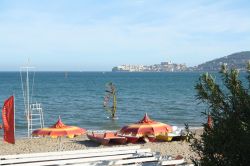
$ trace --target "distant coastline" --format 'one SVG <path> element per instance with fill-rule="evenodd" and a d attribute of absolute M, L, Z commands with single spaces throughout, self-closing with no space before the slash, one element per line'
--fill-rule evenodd
<path fill-rule="evenodd" d="M 113 67 L 112 71 L 115 72 L 166 72 L 181 71 L 185 71 L 187 70 L 187 66 L 184 64 L 177 64 L 169 62 L 161 62 L 160 64 L 148 65 L 150 66 L 144 65 L 123 65 L 115 67 Z"/>
<path fill-rule="evenodd" d="M 197 66 L 191 67 L 187 67 L 186 64 L 180 64 L 169 62 L 161 62 L 160 64 L 148 65 L 136 65 L 126 64 L 118 66 L 116 66 L 112 68 L 112 72 L 178 72 L 199 71 L 216 71 L 220 70 L 222 64 L 224 64 L 228 66 L 228 68 L 235 68 L 239 70 L 245 71 L 247 62 L 250 61 L 250 51 L 243 51 L 245 52 L 240 52 L 236 53 L 216 59 L 201 64 Z"/>

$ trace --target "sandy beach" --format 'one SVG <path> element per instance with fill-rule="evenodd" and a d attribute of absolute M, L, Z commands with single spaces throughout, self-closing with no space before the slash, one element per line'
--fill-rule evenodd
<path fill-rule="evenodd" d="M 60 139 L 53 139 L 49 137 L 40 137 L 42 138 L 25 139 L 27 138 L 17 139 L 15 145 L 0 142 L 0 155 L 31 153 L 48 152 L 59 151 Z M 182 155 L 189 163 L 191 157 L 198 157 L 190 148 L 190 144 L 185 141 L 173 141 L 171 142 L 161 142 L 137 143 L 143 148 L 150 148 L 154 152 L 159 152 L 163 155 L 169 155 L 173 156 Z M 79 150 L 93 148 L 103 148 L 113 146 L 132 146 L 136 144 L 116 145 L 103 146 L 89 140 L 86 135 L 82 135 L 84 136 L 79 136 L 72 139 L 64 137 L 61 140 L 61 146 L 60 150 L 62 151 Z M 194 131 L 198 137 L 202 131 L 200 128 Z"/>

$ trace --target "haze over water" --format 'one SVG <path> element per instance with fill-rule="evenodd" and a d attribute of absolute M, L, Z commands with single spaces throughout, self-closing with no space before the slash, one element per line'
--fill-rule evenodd
<path fill-rule="evenodd" d="M 196 92 L 193 88 L 201 73 L 139 73 L 87 72 L 69 72 L 65 78 L 65 72 L 36 72 L 35 78 L 33 102 L 43 103 L 45 127 L 53 125 L 57 120 L 59 115 L 66 125 L 76 125 L 87 129 L 100 130 L 113 130 L 118 129 L 124 125 L 139 121 L 146 112 L 152 119 L 173 125 L 184 126 L 184 123 L 188 123 L 192 126 L 201 126 L 201 123 L 205 121 L 201 116 L 201 112 L 207 108 L 203 105 L 198 105 L 195 99 Z M 1 87 L 0 100 L 0 106 L 2 107 L 4 100 L 14 93 L 16 98 L 16 130 L 17 136 L 26 136 L 27 127 L 25 119 L 24 112 L 23 95 L 21 85 L 20 72 L 0 72 L 0 83 Z M 114 121 L 107 119 L 108 114 L 103 108 L 103 98 L 105 94 L 105 83 L 112 82 L 117 86 L 117 100 L 118 110 L 117 115 L 119 119 Z"/>

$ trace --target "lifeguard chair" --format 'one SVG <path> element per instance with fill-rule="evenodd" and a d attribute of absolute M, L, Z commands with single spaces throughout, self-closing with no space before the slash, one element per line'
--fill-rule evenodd
<path fill-rule="evenodd" d="M 33 67 L 28 67 L 28 65 L 25 67 L 21 67 L 20 70 L 20 74 L 22 86 L 23 96 L 24 100 L 25 112 L 26 121 L 27 120 L 28 138 L 32 138 L 32 131 L 38 128 L 43 128 L 44 126 L 43 110 L 40 103 L 32 103 L 33 92 L 35 72 L 30 70 L 35 68 Z M 30 72 L 31 74 L 31 81 L 30 78 Z"/>

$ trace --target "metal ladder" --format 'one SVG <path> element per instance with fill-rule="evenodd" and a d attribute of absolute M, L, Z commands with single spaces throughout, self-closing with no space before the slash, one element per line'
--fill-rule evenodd
<path fill-rule="evenodd" d="M 40 103 L 36 103 L 34 104 L 30 104 L 30 108 L 29 115 L 27 118 L 28 122 L 28 134 L 31 138 L 32 136 L 32 132 L 36 129 L 40 128 L 44 128 L 44 121 L 43 114 L 43 110 Z"/>

